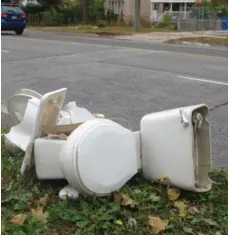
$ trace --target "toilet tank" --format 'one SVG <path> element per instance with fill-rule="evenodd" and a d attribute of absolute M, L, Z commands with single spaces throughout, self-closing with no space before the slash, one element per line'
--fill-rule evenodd
<path fill-rule="evenodd" d="M 142 169 L 144 177 L 149 180 L 156 180 L 160 175 L 167 175 L 171 184 L 182 189 L 200 192 L 211 190 L 212 182 L 208 175 L 208 174 L 212 169 L 211 158 L 210 135 L 210 130 L 209 123 L 207 119 L 208 111 L 208 107 L 203 104 L 191 106 L 154 113 L 144 116 L 141 121 L 141 138 L 142 160 Z"/>
<path fill-rule="evenodd" d="M 47 137 L 42 137 L 44 138 L 37 138 L 34 143 L 34 156 L 36 172 L 37 178 L 42 180 L 43 179 L 63 179 L 65 178 L 62 173 L 61 164 L 59 160 L 61 150 L 66 141 L 66 140 L 55 139 L 51 139 Z"/>

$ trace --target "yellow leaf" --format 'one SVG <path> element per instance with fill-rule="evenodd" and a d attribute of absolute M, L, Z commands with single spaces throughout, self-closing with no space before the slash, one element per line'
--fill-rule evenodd
<path fill-rule="evenodd" d="M 148 225 L 150 229 L 153 233 L 157 234 L 162 231 L 165 230 L 168 224 L 168 222 L 163 220 L 159 217 L 149 216 L 148 219 Z"/>
<path fill-rule="evenodd" d="M 158 177 L 157 176 L 157 180 L 164 180 L 168 179 L 168 175 L 162 175 Z"/>
<path fill-rule="evenodd" d="M 11 218 L 10 222 L 14 224 L 20 224 L 20 225 L 24 224 L 27 217 L 27 215 L 25 214 L 21 213 L 16 215 L 12 218 Z"/>
<path fill-rule="evenodd" d="M 48 214 L 49 213 L 44 213 L 43 208 L 44 207 L 39 207 L 35 208 L 31 208 L 31 212 L 34 218 L 35 217 L 37 220 L 38 221 L 42 223 L 46 223 L 47 222 Z"/>
<path fill-rule="evenodd" d="M 125 206 L 134 207 L 136 204 L 136 202 L 127 195 L 125 194 L 120 195 L 122 196 L 121 205 Z"/>
<path fill-rule="evenodd" d="M 174 203 L 174 207 L 178 209 L 179 213 L 179 216 L 182 217 L 186 217 L 188 212 L 187 208 L 189 207 L 182 201 L 177 201 Z"/>
<path fill-rule="evenodd" d="M 180 195 L 180 190 L 175 188 L 171 188 L 171 187 L 167 189 L 168 197 L 170 201 L 174 201 L 178 199 Z"/>
<path fill-rule="evenodd" d="M 116 192 L 115 195 L 115 201 L 119 202 L 121 205 L 131 207 L 131 208 L 135 207 L 136 203 L 136 202 L 127 195 L 125 194 L 121 194 L 120 192 Z"/>
<path fill-rule="evenodd" d="M 118 225 L 123 225 L 123 222 L 120 220 L 116 220 L 116 222 L 114 222 Z"/>

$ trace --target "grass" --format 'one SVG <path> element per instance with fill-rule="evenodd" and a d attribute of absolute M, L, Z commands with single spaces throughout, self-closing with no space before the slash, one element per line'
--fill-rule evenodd
<path fill-rule="evenodd" d="M 105 234 L 114 235 L 148 235 L 165 228 L 160 234 L 171 235 L 184 235 L 188 234 L 205 235 L 228 235 L 228 208 L 227 204 L 228 198 L 228 173 L 225 169 L 213 172 L 212 177 L 216 182 L 210 192 L 199 194 L 189 192 L 181 191 L 179 197 L 179 192 L 173 189 L 172 199 L 167 193 L 167 188 L 158 183 L 145 182 L 139 174 L 133 179 L 118 193 L 103 198 L 87 197 L 80 197 L 77 201 L 65 200 L 60 200 L 57 195 L 60 188 L 65 185 L 66 181 L 37 181 L 33 168 L 23 179 L 19 172 L 23 154 L 21 153 L 14 155 L 9 154 L 2 143 L 2 203 L 2 234 L 15 235 L 36 235 L 40 234 L 49 235 L 93 235 L 101 235 Z M 148 216 L 151 216 L 148 225 Z"/>
<path fill-rule="evenodd" d="M 48 32 L 55 32 L 60 33 L 58 32 L 64 33 L 83 34 L 96 34 L 102 36 L 113 36 L 128 35 L 132 35 L 138 33 L 142 33 L 161 32 L 167 32 L 174 31 L 167 28 L 141 28 L 139 32 L 135 32 L 133 28 L 132 27 L 116 26 L 110 26 L 98 28 L 95 28 L 91 26 L 68 27 L 51 27 L 33 26 L 32 26 L 27 27 L 31 30 L 36 30 Z"/>
<path fill-rule="evenodd" d="M 179 39 L 174 39 L 167 41 L 170 43 L 178 43 L 185 42 L 202 43 L 211 45 L 215 45 L 228 46 L 228 37 L 222 37 L 224 38 L 216 37 L 196 37 L 192 38 L 184 37 Z"/>

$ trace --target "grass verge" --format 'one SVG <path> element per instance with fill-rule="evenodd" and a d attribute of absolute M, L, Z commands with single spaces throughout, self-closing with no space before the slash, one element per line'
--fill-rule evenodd
<path fill-rule="evenodd" d="M 221 38 L 217 37 L 193 37 L 195 38 L 182 37 L 184 38 L 174 39 L 167 41 L 169 43 L 173 43 L 177 44 L 186 42 L 197 43 L 201 43 L 206 44 L 213 45 L 228 46 L 228 37 Z"/>
<path fill-rule="evenodd" d="M 22 154 L 13 155 L 9 154 L 2 143 L 2 199 L 1 203 L 2 207 L 2 234 L 15 235 L 35 235 L 39 234 L 50 235 L 90 235 L 94 234 L 99 235 L 103 234 L 116 235 L 145 235 L 149 234 L 182 235 L 190 234 L 203 235 L 228 235 L 228 208 L 227 204 L 228 198 L 228 171 L 222 170 L 213 172 L 212 177 L 216 182 L 210 192 L 199 194 L 183 191 L 179 192 L 177 189 L 165 187 L 158 183 L 145 182 L 139 174 L 133 179 L 119 192 L 105 198 L 85 197 L 81 197 L 75 201 L 58 199 L 58 190 L 65 185 L 66 181 L 38 181 L 35 176 L 34 169 L 23 178 L 19 175 L 19 170 L 22 159 Z"/>
<path fill-rule="evenodd" d="M 162 28 L 141 28 L 139 32 L 135 32 L 133 28 L 132 27 L 110 26 L 98 28 L 84 26 L 74 27 L 43 27 L 39 26 L 37 27 L 33 26 L 29 26 L 28 29 L 33 30 L 48 32 L 62 33 L 81 34 L 92 34 L 102 36 L 115 36 L 128 35 L 132 35 L 138 33 L 142 33 L 161 32 L 171 32 L 171 30 L 170 29 Z"/>

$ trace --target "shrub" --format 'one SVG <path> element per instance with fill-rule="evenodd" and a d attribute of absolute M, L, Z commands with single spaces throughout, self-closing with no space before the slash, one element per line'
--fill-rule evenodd
<path fill-rule="evenodd" d="M 165 14 L 162 21 L 158 23 L 156 27 L 161 28 L 167 28 L 171 26 L 171 16 L 167 14 L 166 16 Z"/>
<path fill-rule="evenodd" d="M 98 20 L 96 24 L 99 28 L 106 27 L 107 26 L 107 22 L 104 20 Z"/>

